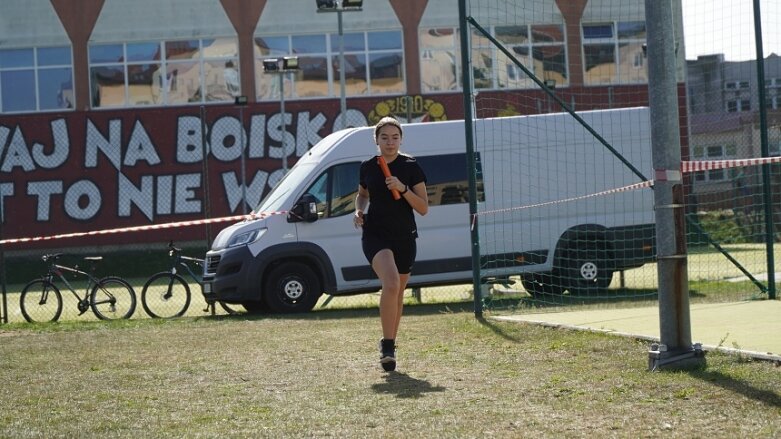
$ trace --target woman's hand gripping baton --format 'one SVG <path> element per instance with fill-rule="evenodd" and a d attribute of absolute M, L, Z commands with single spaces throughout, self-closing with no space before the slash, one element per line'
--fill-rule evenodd
<path fill-rule="evenodd" d="M 385 160 L 382 156 L 378 156 L 378 163 L 383 173 L 386 178 L 391 177 L 391 174 L 388 166 Z M 401 196 L 398 190 L 394 189 L 390 189 L 395 200 L 400 200 Z"/>

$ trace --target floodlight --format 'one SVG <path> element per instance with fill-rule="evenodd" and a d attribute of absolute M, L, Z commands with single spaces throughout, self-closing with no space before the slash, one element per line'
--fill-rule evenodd
<path fill-rule="evenodd" d="M 336 1 L 334 0 L 316 0 L 317 8 L 320 9 L 336 9 L 337 5 Z"/>
<path fill-rule="evenodd" d="M 283 60 L 283 70 L 296 70 L 299 68 L 298 57 L 294 56 L 290 56 L 288 57 L 284 57 Z"/>
<path fill-rule="evenodd" d="M 238 106 L 246 106 L 248 103 L 248 97 L 243 95 L 239 96 L 236 96 L 234 100 L 234 104 Z"/>
<path fill-rule="evenodd" d="M 556 80 L 552 79 L 548 79 L 544 80 L 544 86 L 550 89 L 555 89 L 556 85 Z"/>
<path fill-rule="evenodd" d="M 265 72 L 270 72 L 277 71 L 279 70 L 279 66 L 278 59 L 274 58 L 272 59 L 264 59 L 263 62 L 263 67 Z"/>

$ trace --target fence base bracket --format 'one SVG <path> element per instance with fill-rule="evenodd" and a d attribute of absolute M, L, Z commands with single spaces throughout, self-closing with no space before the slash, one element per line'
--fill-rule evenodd
<path fill-rule="evenodd" d="M 648 371 L 673 370 L 691 370 L 701 368 L 706 365 L 705 354 L 700 343 L 696 343 L 689 349 L 674 351 L 668 351 L 666 345 L 654 343 L 649 350 L 648 365 Z"/>

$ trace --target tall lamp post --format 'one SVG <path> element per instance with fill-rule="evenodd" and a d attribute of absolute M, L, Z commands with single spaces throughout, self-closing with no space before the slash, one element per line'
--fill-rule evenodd
<path fill-rule="evenodd" d="M 363 0 L 316 0 L 317 8 L 317 12 L 336 12 L 338 17 L 339 53 L 340 91 L 340 107 L 342 128 L 347 127 L 346 118 L 346 113 L 347 109 L 346 102 L 345 60 L 344 59 L 344 44 L 343 27 L 342 12 L 362 11 Z"/>
<path fill-rule="evenodd" d="M 280 127 L 280 137 L 282 144 L 282 148 L 283 170 L 286 172 L 288 168 L 287 163 L 287 155 L 285 141 L 285 130 L 286 124 L 285 103 L 284 78 L 288 72 L 293 72 L 297 71 L 299 67 L 298 62 L 298 57 L 291 56 L 289 57 L 263 59 L 263 65 L 264 73 L 277 74 L 279 78 L 281 120 Z"/>

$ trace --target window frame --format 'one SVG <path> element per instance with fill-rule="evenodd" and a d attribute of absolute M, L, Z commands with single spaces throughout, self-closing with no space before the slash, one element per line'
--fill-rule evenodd
<path fill-rule="evenodd" d="M 629 77 L 623 77 L 621 68 L 622 64 L 621 49 L 623 45 L 634 45 L 642 47 L 647 41 L 647 27 L 643 25 L 643 38 L 621 36 L 621 25 L 644 23 L 638 20 L 624 21 L 614 20 L 612 21 L 582 22 L 580 26 L 581 38 L 581 52 L 582 60 L 581 67 L 585 86 L 624 85 L 647 84 L 648 80 L 647 64 L 641 56 L 639 57 L 637 52 L 627 54 L 631 59 L 631 69 L 636 70 L 644 70 L 640 80 L 634 80 Z M 587 62 L 587 46 L 602 46 L 611 48 L 613 58 L 612 62 L 613 66 L 611 76 L 606 80 L 602 77 L 598 80 L 590 80 Z M 589 30 L 586 30 L 599 27 L 609 27 L 611 31 L 609 36 L 602 35 L 588 36 Z"/>
<path fill-rule="evenodd" d="M 0 64 L 0 114 L 44 113 L 48 112 L 71 111 L 75 110 L 75 103 L 72 101 L 70 106 L 61 106 L 57 108 L 42 108 L 42 88 L 44 80 L 41 77 L 43 72 L 62 70 L 67 70 L 68 72 L 71 88 L 70 92 L 72 97 L 74 84 L 75 83 L 73 61 L 73 50 L 71 45 L 52 45 L 50 46 L 16 47 L 12 47 L 0 49 L 0 52 L 11 51 L 30 51 L 31 55 L 31 61 L 30 65 L 9 66 L 4 67 Z M 33 108 L 9 111 L 4 108 L 3 101 L 3 93 L 2 78 L 4 73 L 11 72 L 25 72 L 31 70 L 32 76 Z M 65 50 L 68 59 L 67 63 L 46 63 L 41 60 L 41 52 L 52 49 Z M 65 99 L 64 94 L 60 94 L 59 99 L 61 100 Z M 61 89 L 60 92 L 67 91 Z"/>
<path fill-rule="evenodd" d="M 232 96 L 221 99 L 209 99 L 210 91 L 207 81 L 207 67 L 214 63 L 224 64 L 223 70 L 228 68 L 228 63 L 232 63 L 236 73 L 240 75 L 238 49 L 239 42 L 236 36 L 181 39 L 152 40 L 117 42 L 96 42 L 88 44 L 88 62 L 90 97 L 90 109 L 95 110 L 108 110 L 126 108 L 168 107 L 186 105 L 221 104 L 232 102 L 237 94 L 231 94 L 226 84 L 225 91 Z M 99 68 L 121 68 L 123 75 L 123 103 L 116 105 L 95 104 L 97 86 L 92 70 Z M 197 101 L 188 97 L 187 102 L 172 100 L 171 91 L 176 89 L 178 82 L 170 83 L 169 67 L 186 64 L 193 65 L 198 67 Z M 151 75 L 149 89 L 159 88 L 160 98 L 158 102 L 154 102 L 154 92 L 150 91 L 153 101 L 148 103 L 131 103 L 131 85 L 130 72 L 133 66 L 154 65 L 158 67 L 155 73 L 160 72 L 160 76 Z M 157 46 L 157 55 L 149 59 L 131 60 L 128 56 L 128 46 L 148 44 Z M 185 59 L 178 59 L 169 55 L 169 44 L 184 44 L 197 41 L 197 47 L 193 47 L 194 57 Z M 94 52 L 98 47 L 120 46 L 122 53 L 119 60 L 103 60 L 93 61 Z M 204 51 L 218 41 L 232 42 L 233 48 L 232 53 L 225 55 L 206 55 Z M 177 74 L 172 77 L 178 79 Z M 241 83 L 239 76 L 239 88 Z"/>
<path fill-rule="evenodd" d="M 319 33 L 317 34 L 287 34 L 283 35 L 275 34 L 256 34 L 253 38 L 253 43 L 256 50 L 255 64 L 259 69 L 256 73 L 256 87 L 255 94 L 258 102 L 271 102 L 280 100 L 279 88 L 274 86 L 279 79 L 264 80 L 265 73 L 262 68 L 262 60 L 269 58 L 278 58 L 286 56 L 298 56 L 300 66 L 302 58 L 324 58 L 326 66 L 326 90 L 325 94 L 309 95 L 301 95 L 296 84 L 303 80 L 301 70 L 283 74 L 285 99 L 310 100 L 314 99 L 337 98 L 341 96 L 341 87 L 339 73 L 336 66 L 339 62 L 340 54 L 338 39 L 338 33 Z M 363 67 L 363 77 L 366 85 L 365 92 L 361 94 L 351 93 L 348 86 L 345 97 L 390 96 L 405 95 L 407 92 L 404 45 L 403 32 L 399 29 L 377 29 L 369 31 L 360 31 L 343 33 L 347 44 L 347 38 L 359 35 L 362 42 L 361 48 L 350 48 L 346 46 L 344 52 L 345 58 L 358 55 L 364 60 Z M 373 80 L 371 63 L 372 57 L 379 54 L 400 54 L 401 89 L 381 93 L 374 90 L 379 87 L 373 84 Z M 293 38 L 310 36 L 322 36 L 324 40 L 324 51 L 302 52 L 294 46 Z M 400 47 L 396 48 L 371 48 L 370 34 L 390 33 L 397 33 Z M 265 38 L 274 39 L 287 38 L 287 49 L 271 48 L 268 54 L 259 53 L 259 41 Z M 262 91 L 262 84 L 271 83 L 268 93 Z"/>
<path fill-rule="evenodd" d="M 564 57 L 563 65 L 565 81 L 556 86 L 566 86 L 570 85 L 569 56 L 567 42 L 567 29 L 564 23 L 534 23 L 530 24 L 506 25 L 492 25 L 487 29 L 493 37 L 513 49 L 517 48 L 526 54 L 514 56 L 542 81 L 546 79 L 545 70 L 539 73 L 535 67 L 535 51 L 552 47 L 559 47 Z M 421 92 L 428 93 L 463 90 L 463 80 L 461 72 L 461 59 L 458 27 L 439 26 L 437 27 L 419 28 L 419 49 L 421 65 L 438 58 L 433 54 L 444 53 L 453 60 L 452 65 L 455 71 L 455 85 L 450 88 L 433 88 L 426 85 L 424 77 L 425 73 L 421 71 Z M 499 61 L 504 54 L 489 41 L 484 44 L 473 44 L 471 48 L 473 57 L 478 53 L 486 52 L 485 60 L 491 65 L 486 69 L 489 73 L 488 77 L 482 76 L 478 79 L 485 81 L 486 86 L 478 86 L 475 73 L 480 68 L 473 66 L 473 85 L 476 90 L 532 90 L 538 87 L 531 78 L 524 78 L 523 70 L 511 62 L 502 65 Z M 525 30 L 525 41 L 517 44 L 510 44 L 498 35 L 498 29 L 520 28 Z M 423 46 L 426 34 L 444 31 L 450 35 L 450 44 L 437 47 Z M 554 41 L 535 41 L 535 30 L 553 26 L 558 27 L 562 40 Z M 515 86 L 503 85 L 502 81 L 504 77 L 507 84 L 514 82 Z"/>
<path fill-rule="evenodd" d="M 737 146 L 734 144 L 708 144 L 706 145 L 698 145 L 692 147 L 692 158 L 696 161 L 703 161 L 733 159 L 737 157 Z M 698 183 L 714 183 L 728 181 L 730 177 L 724 168 L 715 170 L 699 171 L 694 173 L 694 181 Z M 714 154 L 715 148 L 719 148 L 719 153 Z"/>

